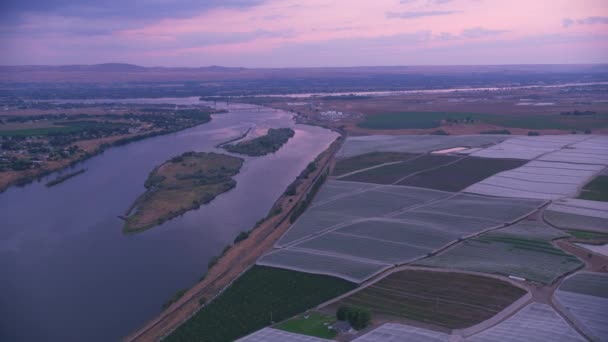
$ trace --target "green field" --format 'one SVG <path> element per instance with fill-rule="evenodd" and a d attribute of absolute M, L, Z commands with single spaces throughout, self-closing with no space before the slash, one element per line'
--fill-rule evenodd
<path fill-rule="evenodd" d="M 337 176 L 382 164 L 400 161 L 404 161 L 415 156 L 414 154 L 395 152 L 371 152 L 344 159 L 337 160 L 333 170 L 332 175 Z"/>
<path fill-rule="evenodd" d="M 336 321 L 335 317 L 326 315 L 317 312 L 313 312 L 308 315 L 307 319 L 304 315 L 299 315 L 299 316 L 274 326 L 275 328 L 295 333 L 329 339 L 333 339 L 337 334 L 335 330 L 329 328 L 329 325 Z"/>
<path fill-rule="evenodd" d="M 466 122 L 469 121 L 491 124 L 504 127 L 508 127 L 530 129 L 551 129 L 580 130 L 604 127 L 608 127 L 608 114 L 598 114 L 582 117 L 558 115 L 505 115 L 455 112 L 393 112 L 391 113 L 383 113 L 371 115 L 367 115 L 363 121 L 358 124 L 359 127 L 373 129 L 425 129 L 436 128 L 440 126 L 443 120 L 450 121 Z"/>
<path fill-rule="evenodd" d="M 589 183 L 585 185 L 580 194 L 578 198 L 589 200 L 600 201 L 608 201 L 608 176 L 598 176 Z"/>
<path fill-rule="evenodd" d="M 73 133 L 88 130 L 110 130 L 124 128 L 129 126 L 129 124 L 114 122 L 107 122 L 87 120 L 81 121 L 60 121 L 52 123 L 54 126 L 34 128 L 14 129 L 0 129 L 0 136 L 18 136 L 22 137 L 29 136 L 38 136 L 57 135 Z"/>
<path fill-rule="evenodd" d="M 340 301 L 339 305 L 345 304 L 365 308 L 371 311 L 374 316 L 386 316 L 396 318 L 403 318 L 432 324 L 451 329 L 464 328 L 483 321 L 493 316 L 526 293 L 525 291 L 506 282 L 492 278 L 466 274 L 441 272 L 421 271 L 410 270 L 394 273 L 368 287 Z"/>
<path fill-rule="evenodd" d="M 574 230 L 565 230 L 566 232 L 574 237 L 576 241 L 583 242 L 587 244 L 598 245 L 603 245 L 608 243 L 608 234 L 603 233 L 586 231 Z"/>
<path fill-rule="evenodd" d="M 164 341 L 204 341 L 211 342 L 232 341 L 238 338 L 270 325 L 275 322 L 284 320 L 355 288 L 355 284 L 333 277 L 310 274 L 269 267 L 255 266 L 242 275 L 219 296 L 198 312 L 192 318 L 169 335 Z"/>

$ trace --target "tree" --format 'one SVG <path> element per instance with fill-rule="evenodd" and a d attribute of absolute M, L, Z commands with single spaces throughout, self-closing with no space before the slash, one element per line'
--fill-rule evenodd
<path fill-rule="evenodd" d="M 336 316 L 337 320 L 343 321 L 347 320 L 348 316 L 348 312 L 350 311 L 350 307 L 349 307 L 345 305 L 341 305 L 337 310 L 336 312 Z"/>

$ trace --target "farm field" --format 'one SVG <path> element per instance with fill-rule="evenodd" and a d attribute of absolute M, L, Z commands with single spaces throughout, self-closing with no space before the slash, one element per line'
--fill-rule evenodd
<path fill-rule="evenodd" d="M 134 212 L 126 218 L 123 230 L 127 233 L 141 231 L 162 223 L 181 214 L 186 211 L 196 208 L 213 200 L 216 196 L 229 190 L 236 186 L 236 182 L 232 177 L 239 173 L 243 163 L 243 159 L 223 154 L 199 152 L 187 152 L 169 160 L 155 168 L 150 174 L 145 183 L 147 191 L 138 198 L 132 206 Z"/>
<path fill-rule="evenodd" d="M 464 191 L 494 196 L 555 199 L 567 197 L 574 197 L 578 194 L 580 187 L 608 166 L 608 149 L 604 146 L 608 145 L 608 139 L 603 136 L 582 136 L 571 135 L 567 136 L 551 136 L 521 137 L 509 139 L 491 147 L 474 152 L 470 155 L 488 158 L 516 158 L 532 160 L 523 166 L 507 171 L 501 172 L 469 187 Z"/>
<path fill-rule="evenodd" d="M 525 290 L 503 281 L 488 277 L 458 273 L 407 270 L 393 273 L 377 282 L 341 300 L 336 305 L 345 304 L 369 309 L 373 315 L 400 318 L 423 322 L 451 329 L 465 328 L 486 320 L 502 310 L 525 294 Z"/>
<path fill-rule="evenodd" d="M 340 279 L 268 267 L 254 266 L 242 275 L 221 294 L 168 336 L 164 341 L 194 341 L 203 336 L 209 341 L 232 341 L 247 334 L 270 325 L 271 321 L 281 321 L 353 289 L 355 284 Z"/>
<path fill-rule="evenodd" d="M 578 198 L 588 200 L 601 201 L 608 202 L 608 176 L 602 175 L 595 178 L 582 189 L 581 193 Z"/>
<path fill-rule="evenodd" d="M 274 326 L 274 328 L 299 334 L 323 338 L 331 339 L 335 337 L 337 332 L 329 327 L 329 326 L 337 320 L 334 316 L 330 316 L 316 312 L 312 312 L 305 315 L 303 314 Z"/>
<path fill-rule="evenodd" d="M 575 257 L 551 245 L 550 240 L 567 235 L 558 230 L 548 227 L 541 223 L 528 222 L 492 231 L 462 242 L 450 249 L 436 256 L 416 262 L 415 264 L 420 266 L 467 270 L 494 274 L 511 275 L 546 284 L 551 284 L 558 276 L 584 266 L 582 262 Z"/>
<path fill-rule="evenodd" d="M 405 341 L 428 342 L 449 342 L 450 335 L 425 329 L 394 323 L 386 323 L 381 326 L 353 340 L 353 342 L 380 342 Z"/>
<path fill-rule="evenodd" d="M 335 176 L 340 176 L 355 171 L 375 166 L 386 163 L 405 161 L 409 159 L 417 156 L 416 154 L 395 152 L 371 152 L 364 154 L 355 156 L 344 159 L 337 160 L 332 175 Z"/>
<path fill-rule="evenodd" d="M 606 115 L 595 115 L 591 118 L 600 126 L 595 126 L 588 120 L 579 120 L 575 117 L 553 116 L 528 114 L 524 116 L 504 115 L 458 112 L 390 112 L 388 113 L 380 113 L 366 116 L 364 120 L 357 125 L 360 127 L 370 129 L 419 129 L 438 128 L 445 122 L 473 122 L 495 125 L 500 127 L 532 129 L 547 129 L 580 130 L 603 127 L 607 127 Z"/>
<path fill-rule="evenodd" d="M 375 168 L 360 172 L 354 173 L 348 176 L 339 178 L 339 180 L 380 184 L 395 184 L 404 178 L 421 171 L 441 167 L 450 163 L 456 162 L 459 158 L 454 156 L 434 155 L 420 155 L 422 156 L 405 161 Z"/>
<path fill-rule="evenodd" d="M 465 340 L 473 342 L 518 342 L 541 341 L 567 342 L 574 341 L 587 341 L 575 330 L 558 314 L 554 310 L 551 306 L 539 303 L 531 303 L 501 323 L 468 338 Z"/>
<path fill-rule="evenodd" d="M 373 152 L 396 152 L 420 154 L 455 147 L 482 147 L 500 142 L 508 138 L 508 135 L 466 135 L 450 136 L 428 135 L 372 135 L 370 136 L 360 136 L 348 137 L 337 155 L 338 159 L 346 158 Z"/>
<path fill-rule="evenodd" d="M 468 194 L 456 194 L 426 189 L 401 186 L 381 186 L 353 190 L 349 187 L 352 182 L 344 182 L 349 192 L 317 202 L 298 219 L 274 246 L 279 248 L 260 258 L 257 264 L 333 276 L 359 283 L 392 266 L 414 261 L 458 240 L 491 228 L 496 228 L 526 216 L 535 211 L 545 201 L 487 197 Z M 340 189 L 341 180 L 327 183 Z"/>
<path fill-rule="evenodd" d="M 465 188 L 497 173 L 519 167 L 523 165 L 526 161 L 511 159 L 488 159 L 472 157 L 467 157 L 445 166 L 431 170 L 421 172 L 405 179 L 397 184 L 400 185 L 430 188 L 439 190 L 456 192 L 465 189 Z"/>
<path fill-rule="evenodd" d="M 235 340 L 238 342 L 326 342 L 332 340 L 325 339 L 299 334 L 277 329 L 269 328 L 264 328 L 253 333 L 245 337 Z"/>
<path fill-rule="evenodd" d="M 594 340 L 601 341 L 608 341 L 608 326 L 604 323 L 608 313 L 608 275 L 601 273 L 581 272 L 567 278 L 560 286 L 556 292 L 554 299 L 568 314 L 579 328 L 586 334 Z"/>
<path fill-rule="evenodd" d="M 608 233 L 608 203 L 603 202 L 574 199 L 566 199 L 554 202 L 544 211 L 544 220 L 554 226 L 563 229 L 570 229 L 603 233 Z"/>

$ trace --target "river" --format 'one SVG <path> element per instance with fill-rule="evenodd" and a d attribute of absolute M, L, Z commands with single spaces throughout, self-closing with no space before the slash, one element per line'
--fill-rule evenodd
<path fill-rule="evenodd" d="M 44 180 L 21 188 L 13 187 L 0 195 L 0 270 L 3 276 L 0 285 L 0 341 L 116 341 L 139 327 L 159 313 L 161 306 L 176 290 L 191 286 L 205 273 L 208 261 L 234 239 L 238 232 L 249 229 L 268 212 L 274 202 L 301 170 L 338 136 L 333 132 L 317 127 L 294 124 L 292 116 L 285 112 L 247 105 L 231 105 L 227 109 L 238 109 L 225 114 L 215 114 L 211 122 L 172 134 L 160 136 L 113 148 L 76 166 L 88 171 L 48 189 Z M 137 235 L 122 235 L 122 221 L 118 218 L 144 190 L 143 183 L 152 168 L 173 156 L 186 151 L 217 151 L 215 145 L 241 134 L 250 128 L 292 127 L 296 133 L 277 153 L 257 158 L 247 157 L 241 172 L 236 177 L 237 187 L 198 209 Z M 168 99 L 143 99 L 112 101 L 188 104 L 198 103 L 198 98 Z"/>

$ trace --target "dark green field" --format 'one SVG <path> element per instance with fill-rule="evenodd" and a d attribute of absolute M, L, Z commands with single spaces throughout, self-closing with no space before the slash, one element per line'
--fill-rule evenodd
<path fill-rule="evenodd" d="M 424 322 L 452 329 L 464 328 L 483 321 L 493 316 L 525 294 L 524 290 L 497 279 L 466 274 L 422 271 L 403 271 L 394 273 L 374 284 L 344 299 L 340 303 L 369 309 L 373 315 L 380 315 L 401 318 Z"/>
<path fill-rule="evenodd" d="M 365 120 L 358 124 L 359 127 L 373 129 L 426 129 L 439 127 L 442 121 L 451 121 L 466 122 L 485 123 L 505 127 L 532 129 L 551 129 L 580 130 L 604 127 L 608 127 L 608 114 L 596 114 L 583 117 L 578 116 L 552 115 L 506 115 L 471 113 L 453 112 L 393 112 L 391 113 L 383 113 L 366 116 Z"/>
<path fill-rule="evenodd" d="M 499 172 L 516 168 L 527 162 L 522 160 L 483 158 L 468 157 L 455 163 L 436 169 L 420 173 L 407 178 L 398 184 L 408 186 L 421 187 L 454 192 L 460 191 L 467 187 Z"/>
<path fill-rule="evenodd" d="M 231 341 L 267 326 L 271 325 L 271 319 L 276 322 L 284 320 L 355 288 L 355 284 L 333 277 L 310 274 L 269 267 L 255 266 L 240 277 L 218 297 L 176 330 L 163 341 L 201 341 L 210 342 Z"/>
<path fill-rule="evenodd" d="M 456 161 L 458 157 L 439 155 L 424 155 L 420 157 L 409 161 L 384 166 L 358 173 L 342 178 L 339 180 L 362 182 L 381 184 L 392 184 L 407 176 L 420 171 L 444 165 Z"/>
<path fill-rule="evenodd" d="M 585 186 L 582 190 L 578 198 L 589 200 L 602 201 L 608 201 L 608 176 L 598 176 Z"/>
<path fill-rule="evenodd" d="M 344 159 L 338 160 L 335 165 L 332 175 L 337 176 L 345 174 L 350 172 L 367 168 L 381 164 L 407 160 L 415 156 L 415 154 L 392 152 L 371 152 Z"/>

